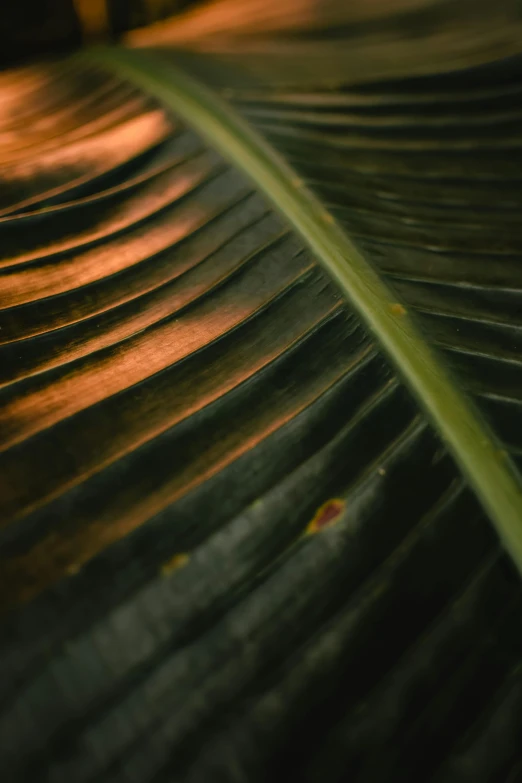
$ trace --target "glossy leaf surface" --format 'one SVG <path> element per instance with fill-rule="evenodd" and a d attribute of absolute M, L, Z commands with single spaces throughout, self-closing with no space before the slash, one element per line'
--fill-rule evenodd
<path fill-rule="evenodd" d="M 324 273 L 304 240 L 237 167 L 226 161 L 185 122 L 124 82 L 83 65 L 42 66 L 2 75 L 3 121 L 1 304 L 1 594 L 3 607 L 0 684 L 2 764 L 13 780 L 82 781 L 255 781 L 292 779 L 310 781 L 518 780 L 519 740 L 522 721 L 520 585 L 514 566 L 501 551 L 493 526 L 383 346 Z M 516 134 L 508 134 L 518 88 L 517 63 L 456 77 L 311 91 L 250 78 L 248 70 L 216 69 L 206 55 L 175 57 L 217 89 L 285 155 L 416 318 L 426 344 L 446 354 L 462 391 L 472 396 L 505 448 L 518 461 L 520 441 L 517 209 L 519 205 Z"/>

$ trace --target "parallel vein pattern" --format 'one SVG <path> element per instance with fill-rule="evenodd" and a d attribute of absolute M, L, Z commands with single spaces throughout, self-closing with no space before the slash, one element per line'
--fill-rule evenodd
<path fill-rule="evenodd" d="M 0 762 L 8 781 L 263 781 L 267 779 L 317 781 L 516 780 L 520 772 L 522 606 L 519 583 L 485 519 L 448 456 L 371 340 L 302 245 L 246 181 L 188 129 L 132 89 L 87 70 L 70 71 L 50 65 L 0 76 L 6 110 L 2 124 L 0 303 Z M 418 244 L 424 229 L 396 219 L 403 211 L 430 229 L 440 212 L 438 240 L 445 249 L 462 240 L 461 226 L 470 222 L 481 243 L 487 235 L 466 195 L 473 190 L 480 208 L 480 187 L 455 181 L 454 198 L 467 203 L 453 233 L 443 204 L 411 195 L 419 214 L 411 212 L 395 177 L 363 172 L 366 135 L 358 130 L 359 148 L 352 165 L 328 135 L 333 164 L 330 181 L 319 171 L 321 185 L 366 249 Z M 496 347 L 496 334 L 514 341 L 514 327 L 494 314 L 506 300 L 516 313 L 517 292 L 505 287 L 491 298 L 487 264 L 470 297 L 459 279 L 439 279 L 434 266 L 418 281 L 387 254 L 388 272 L 415 306 L 438 326 L 437 342 L 462 359 L 479 352 L 474 324 L 490 338 L 480 340 L 481 361 L 510 364 Z M 295 163 L 312 142 L 313 128 L 301 149 L 288 128 L 322 122 L 320 140 L 347 107 L 300 106 L 296 98 L 268 96 L 240 99 L 245 112 L 287 145 Z M 396 116 L 421 111 L 415 94 L 400 99 L 388 96 Z M 469 376 L 484 400 L 502 399 L 470 371 Z M 515 223 L 516 191 L 501 187 Z M 387 124 L 382 107 L 364 127 Z M 382 151 L 383 160 L 403 160 L 392 148 Z M 362 115 L 372 92 L 359 92 Z M 463 325 L 457 341 L 450 326 L 455 320 Z M 510 376 L 498 374 L 489 380 L 508 385 Z M 417 252 L 448 260 L 423 245 Z M 509 357 L 516 372 L 515 346 Z"/>
<path fill-rule="evenodd" d="M 259 84 L 227 86 L 225 93 L 248 120 L 267 136 L 325 201 L 366 255 L 373 260 L 401 296 L 417 312 L 427 337 L 446 354 L 514 457 L 519 459 L 522 442 L 522 377 L 520 373 L 521 295 L 520 259 L 522 252 L 520 221 L 522 167 L 520 126 L 521 60 L 516 58 L 452 74 L 362 85 L 352 84 L 327 91 L 305 92 Z M 208 72 L 198 63 L 198 74 Z"/>

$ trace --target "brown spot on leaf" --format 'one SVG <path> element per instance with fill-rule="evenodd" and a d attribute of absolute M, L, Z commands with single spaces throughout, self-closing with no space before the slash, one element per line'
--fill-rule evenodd
<path fill-rule="evenodd" d="M 390 310 L 393 315 L 399 316 L 403 316 L 406 314 L 406 310 L 402 304 L 398 303 L 395 303 L 390 306 Z"/>
<path fill-rule="evenodd" d="M 307 526 L 305 532 L 307 534 L 314 534 L 335 523 L 338 519 L 344 510 L 346 505 L 345 501 L 341 499 L 332 499 L 329 500 L 319 508 L 311 521 Z"/>
<path fill-rule="evenodd" d="M 173 571 L 177 570 L 182 567 L 187 563 L 189 559 L 189 555 L 185 553 L 178 553 L 164 563 L 161 568 L 161 574 L 164 576 L 169 576 Z"/>

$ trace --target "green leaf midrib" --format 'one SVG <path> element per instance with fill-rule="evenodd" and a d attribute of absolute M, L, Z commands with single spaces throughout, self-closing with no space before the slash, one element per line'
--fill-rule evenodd
<path fill-rule="evenodd" d="M 191 76 L 155 54 L 113 47 L 96 47 L 75 56 L 113 72 L 143 89 L 185 120 L 225 157 L 243 171 L 284 216 L 306 243 L 369 328 L 412 392 L 455 459 L 495 526 L 504 545 L 522 574 L 522 482 L 510 458 L 499 446 L 495 436 L 470 399 L 460 390 L 438 356 L 421 336 L 414 322 L 397 300 L 396 296 L 352 243 L 342 228 L 323 207 L 318 199 L 300 180 L 285 160 L 221 98 Z"/>

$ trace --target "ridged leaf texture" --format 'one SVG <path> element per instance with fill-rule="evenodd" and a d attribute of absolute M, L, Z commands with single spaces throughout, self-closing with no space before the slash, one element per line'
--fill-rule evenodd
<path fill-rule="evenodd" d="M 444 433 L 432 399 L 416 387 L 383 329 L 335 277 L 299 227 L 241 156 L 245 138 L 227 155 L 216 132 L 163 99 L 181 72 L 201 85 L 281 160 L 281 180 L 311 193 L 326 215 L 322 231 L 341 233 L 391 296 L 390 315 L 410 333 L 466 403 L 499 471 L 517 490 L 522 451 L 521 269 L 522 141 L 520 134 L 522 58 L 516 52 L 517 4 L 502 2 L 462 28 L 471 5 L 404 1 L 396 16 L 367 11 L 347 18 L 338 3 L 325 2 L 325 18 L 305 22 L 304 4 L 268 4 L 262 29 L 254 0 L 245 1 L 242 23 L 223 22 L 231 0 L 221 0 L 141 36 L 142 43 L 162 42 L 161 54 L 95 52 L 0 74 L 1 117 L 0 398 L 0 766 L 6 781 L 105 783 L 280 781 L 382 783 L 522 781 L 522 605 L 516 554 L 505 554 L 504 509 L 483 505 L 492 477 L 474 466 L 475 455 Z M 148 91 L 136 74 L 152 79 Z"/>

